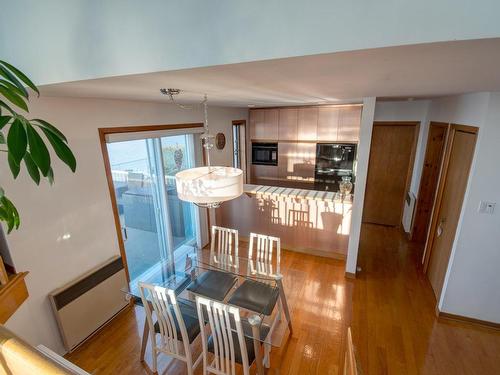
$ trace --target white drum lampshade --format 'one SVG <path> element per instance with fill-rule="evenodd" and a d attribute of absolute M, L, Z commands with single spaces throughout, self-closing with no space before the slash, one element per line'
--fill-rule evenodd
<path fill-rule="evenodd" d="M 193 168 L 178 172 L 175 176 L 178 197 L 184 201 L 192 202 L 200 206 L 212 208 L 218 207 L 221 203 L 239 197 L 243 192 L 243 171 L 237 168 L 214 166 L 207 166 L 205 167 Z"/>

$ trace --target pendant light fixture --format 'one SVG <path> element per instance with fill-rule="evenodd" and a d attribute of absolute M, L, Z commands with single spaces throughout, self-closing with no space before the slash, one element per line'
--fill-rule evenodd
<path fill-rule="evenodd" d="M 221 203 L 239 197 L 243 192 L 243 170 L 235 168 L 220 166 L 211 166 L 210 157 L 210 152 L 214 145 L 214 135 L 210 134 L 208 126 L 208 107 L 207 95 L 205 94 L 202 104 L 204 108 L 204 132 L 201 136 L 202 144 L 205 151 L 207 166 L 189 169 L 178 172 L 175 176 L 178 197 L 184 201 L 191 202 L 201 207 L 210 208 L 215 208 L 219 207 Z M 172 95 L 170 100 L 174 101 Z"/>

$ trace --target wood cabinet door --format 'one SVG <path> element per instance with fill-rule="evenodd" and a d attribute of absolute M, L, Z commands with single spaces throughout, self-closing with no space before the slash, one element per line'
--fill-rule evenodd
<path fill-rule="evenodd" d="M 256 140 L 277 141 L 278 136 L 279 109 L 258 109 L 250 111 L 250 134 L 251 140 Z"/>
<path fill-rule="evenodd" d="M 361 118 L 362 106 L 354 106 L 350 107 L 340 107 L 340 118 L 338 130 L 338 135 L 337 140 L 340 142 L 359 142 L 359 133 L 361 122 Z"/>
<path fill-rule="evenodd" d="M 249 130 L 250 140 L 258 139 L 258 134 L 259 134 L 263 131 L 261 130 L 264 126 L 264 110 L 250 110 L 249 117 Z"/>
<path fill-rule="evenodd" d="M 297 153 L 297 142 L 284 142 L 279 144 L 278 149 L 278 177 L 280 181 L 288 181 L 294 178 L 294 169 L 295 161 Z"/>
<path fill-rule="evenodd" d="M 340 120 L 340 107 L 320 107 L 318 116 L 317 139 L 318 142 L 337 141 L 339 124 Z"/>
<path fill-rule="evenodd" d="M 318 113 L 319 112 L 317 107 L 312 107 L 310 108 L 302 108 L 298 109 L 298 141 L 316 141 L 317 139 Z"/>
<path fill-rule="evenodd" d="M 314 177 L 316 158 L 316 143 L 301 143 L 297 143 L 295 159 L 293 161 L 293 175 L 299 178 L 313 181 Z"/>
<path fill-rule="evenodd" d="M 288 109 L 280 109 L 279 112 L 278 141 L 297 141 L 298 112 L 298 109 L 292 108 Z"/>

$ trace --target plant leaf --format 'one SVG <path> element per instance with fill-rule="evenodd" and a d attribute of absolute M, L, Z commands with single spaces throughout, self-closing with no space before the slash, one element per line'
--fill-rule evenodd
<path fill-rule="evenodd" d="M 11 116 L 0 116 L 0 129 L 2 129 L 12 118 Z"/>
<path fill-rule="evenodd" d="M 27 95 L 29 94 L 21 82 L 7 69 L 0 63 L 0 75 L 7 79 L 8 80 L 21 90 L 25 92 L 26 96 Z"/>
<path fill-rule="evenodd" d="M 24 159 L 25 164 L 29 174 L 33 180 L 38 186 L 40 182 L 40 175 L 39 170 L 37 166 L 34 162 L 29 152 L 26 152 L 26 153 L 23 159 Z"/>
<path fill-rule="evenodd" d="M 20 170 L 20 164 L 16 163 L 16 162 L 14 159 L 14 158 L 10 152 L 8 154 L 8 161 L 9 167 L 13 175 L 13 178 L 16 179 L 19 174 Z"/>
<path fill-rule="evenodd" d="M 20 218 L 18 212 L 16 208 L 10 200 L 4 195 L 0 199 L 0 207 L 4 209 L 1 216 L 5 217 L 5 221 L 7 222 L 8 228 L 8 233 L 10 233 L 14 227 L 15 228 L 18 229 L 20 224 Z"/>
<path fill-rule="evenodd" d="M 25 129 L 22 123 L 19 119 L 15 119 L 12 124 L 9 130 L 7 140 L 9 155 L 12 155 L 14 161 L 19 165 L 24 156 L 26 152 L 27 146 L 27 137 Z"/>
<path fill-rule="evenodd" d="M 4 61 L 0 60 L 0 64 L 2 64 L 8 68 L 11 71 L 21 80 L 29 87 L 33 90 L 39 95 L 40 94 L 38 89 L 35 85 L 26 75 L 16 68 L 10 64 Z"/>
<path fill-rule="evenodd" d="M 8 81 L 4 80 L 0 80 L 0 85 L 2 85 L 6 87 L 6 89 L 8 89 L 27 99 L 29 98 L 27 92 L 20 89 L 19 88 Z"/>
<path fill-rule="evenodd" d="M 0 100 L 0 108 L 3 107 L 7 109 L 11 114 L 15 115 L 16 113 L 17 112 L 13 111 L 11 107 L 9 106 L 4 102 Z"/>
<path fill-rule="evenodd" d="M 69 148 L 61 139 L 45 128 L 41 128 L 47 138 L 51 144 L 56 154 L 64 163 L 68 165 L 74 173 L 76 169 L 76 160 L 72 152 Z"/>
<path fill-rule="evenodd" d="M 54 183 L 54 176 L 52 167 L 50 167 L 46 177 L 47 177 L 50 184 L 51 185 L 55 184 Z"/>
<path fill-rule="evenodd" d="M 21 97 L 16 93 L 0 85 L 0 94 L 2 95 L 13 104 L 19 107 L 27 112 L 29 111 L 26 103 L 22 97 Z"/>
<path fill-rule="evenodd" d="M 41 171 L 43 176 L 47 176 L 50 168 L 50 155 L 46 146 L 41 137 L 32 126 L 29 122 L 25 122 L 28 139 L 29 149 L 32 158 L 35 163 Z"/>
<path fill-rule="evenodd" d="M 49 130 L 61 139 L 65 141 L 67 144 L 67 140 L 63 133 L 58 129 L 57 128 L 46 121 L 41 119 L 34 119 L 30 121 L 36 122 L 39 123 L 34 125 L 37 126 L 41 128 L 45 128 L 48 130 Z"/>
<path fill-rule="evenodd" d="M 6 140 L 4 135 L 0 130 L 0 144 L 6 144 Z"/>

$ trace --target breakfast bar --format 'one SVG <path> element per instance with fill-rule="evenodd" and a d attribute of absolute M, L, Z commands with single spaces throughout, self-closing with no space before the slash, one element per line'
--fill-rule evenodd
<path fill-rule="evenodd" d="M 281 246 L 285 249 L 332 258 L 345 259 L 347 251 L 351 220 L 352 194 L 343 195 L 337 192 L 320 191 L 260 185 L 246 184 L 244 188 L 244 194 L 237 198 L 224 204 L 216 210 L 216 219 L 217 225 L 230 226 L 238 230 L 243 241 L 251 232 L 264 233 L 281 238 Z"/>

